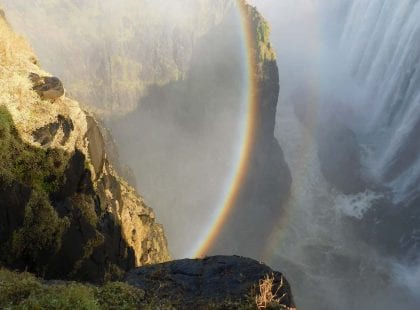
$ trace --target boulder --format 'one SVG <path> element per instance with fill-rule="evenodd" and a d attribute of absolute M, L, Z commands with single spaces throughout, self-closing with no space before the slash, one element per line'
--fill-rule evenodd
<path fill-rule="evenodd" d="M 55 77 L 50 77 L 46 76 L 42 77 L 35 73 L 30 73 L 29 78 L 33 84 L 33 90 L 35 90 L 42 99 L 52 100 L 53 101 L 64 95 L 64 88 L 62 83 L 59 78 Z"/>
<path fill-rule="evenodd" d="M 199 309 L 212 305 L 217 309 L 237 309 L 231 305 L 239 305 L 245 303 L 251 304 L 255 303 L 253 295 L 258 292 L 258 283 L 268 275 L 274 277 L 273 293 L 277 292 L 278 297 L 284 296 L 281 301 L 285 309 L 294 308 L 294 304 L 290 286 L 281 273 L 274 271 L 266 265 L 251 259 L 237 256 L 215 256 L 202 259 L 183 259 L 160 264 L 141 267 L 130 271 L 126 274 L 125 281 L 129 284 L 144 290 L 146 294 L 151 294 L 159 300 L 179 300 L 183 302 L 175 307 L 182 309 Z M 283 278 L 283 286 L 279 287 Z"/>

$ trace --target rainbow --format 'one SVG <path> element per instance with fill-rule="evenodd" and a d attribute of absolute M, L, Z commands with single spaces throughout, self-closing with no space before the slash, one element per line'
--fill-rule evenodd
<path fill-rule="evenodd" d="M 223 201 L 219 204 L 220 206 L 216 211 L 210 226 L 205 232 L 198 245 L 194 250 L 193 256 L 198 258 L 203 257 L 207 254 L 217 239 L 219 234 L 233 210 L 248 170 L 249 161 L 255 139 L 255 130 L 257 125 L 258 113 L 258 98 L 259 96 L 257 84 L 257 65 L 254 45 L 255 39 L 254 29 L 248 14 L 249 6 L 242 0 L 237 0 L 236 5 L 242 29 L 242 40 L 243 44 L 242 49 L 246 65 L 245 71 L 246 75 L 246 92 L 244 101 L 246 107 L 244 112 L 246 116 L 242 125 L 241 136 L 239 139 L 239 147 L 235 158 L 238 158 L 234 166 L 233 171 L 229 177 L 227 189 L 223 196 Z"/>

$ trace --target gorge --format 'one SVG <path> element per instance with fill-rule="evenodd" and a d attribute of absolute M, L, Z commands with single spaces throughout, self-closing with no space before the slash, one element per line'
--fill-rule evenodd
<path fill-rule="evenodd" d="M 146 215 L 151 232 L 136 255 L 129 254 L 118 261 L 111 250 L 109 266 L 115 263 L 125 270 L 149 262 L 154 263 L 176 258 L 216 255 L 244 255 L 263 261 L 286 275 L 299 309 L 417 309 L 420 304 L 419 242 L 420 238 L 420 144 L 417 138 L 420 128 L 420 2 L 416 0 L 248 0 L 257 8 L 241 7 L 245 2 L 228 0 L 126 1 L 120 6 L 109 0 L 92 2 L 74 1 L 32 1 L 32 7 L 22 0 L 2 0 L 1 4 L 14 28 L 27 36 L 46 68 L 61 77 L 68 93 L 81 101 L 83 108 L 90 111 L 82 122 L 74 122 L 103 151 L 85 150 L 92 163 L 74 159 L 78 171 L 91 164 L 91 175 L 95 177 L 95 167 L 105 171 L 93 184 L 102 201 L 110 201 L 112 211 L 135 200 Z M 132 284 L 138 275 L 147 279 L 137 286 L 155 285 L 141 270 L 162 271 L 202 278 L 204 272 L 190 273 L 184 270 L 186 265 L 203 271 L 207 260 L 225 264 L 231 258 L 217 257 L 198 262 L 182 261 L 131 271 Z M 46 123 L 31 134 L 41 144 L 57 146 L 71 125 L 65 116 Z M 121 230 L 130 246 L 138 226 Z M 108 220 L 104 220 L 99 231 L 89 229 L 88 234 L 109 234 Z M 129 185 L 120 181 L 118 174 L 124 176 L 146 198 L 137 197 Z M 156 223 L 150 205 L 164 228 L 170 245 L 167 252 L 162 228 Z M 92 187 L 85 183 L 83 197 L 93 201 Z M 0 199 L 9 199 L 9 188 L 0 188 Z M 88 259 L 81 270 L 87 275 L 91 263 Z M 116 188 L 132 197 L 126 203 Z M 0 116 L 9 121 L 8 111 L 0 111 Z M 56 205 L 64 205 L 62 192 Z M 97 211 L 102 219 L 107 210 L 102 209 Z M 99 116 L 100 122 L 95 121 L 90 115 Z M 186 284 L 182 276 L 175 281 Z"/>
<path fill-rule="evenodd" d="M 272 26 L 272 41 L 276 50 L 283 53 L 278 58 L 281 89 L 277 113 L 276 134 L 292 172 L 292 197 L 289 208 L 290 219 L 278 226 L 268 253 L 270 265 L 284 265 L 295 291 L 298 306 L 309 309 L 414 309 L 419 305 L 418 294 L 419 283 L 418 270 L 419 255 L 417 238 L 419 223 L 417 162 L 419 154 L 417 137 L 419 116 L 419 51 L 418 44 L 420 4 L 416 1 L 332 1 L 325 3 L 318 1 L 256 1 L 255 4 Z"/>

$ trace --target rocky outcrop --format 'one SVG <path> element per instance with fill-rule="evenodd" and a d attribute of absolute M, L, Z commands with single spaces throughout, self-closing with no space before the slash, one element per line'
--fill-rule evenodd
<path fill-rule="evenodd" d="M 125 277 L 125 282 L 143 290 L 148 294 L 161 300 L 170 300 L 174 302 L 178 300 L 180 304 L 175 304 L 176 309 L 239 309 L 241 304 L 250 306 L 255 303 L 255 295 L 259 293 L 258 282 L 268 276 L 274 279 L 271 291 L 279 298 L 284 295 L 281 301 L 285 308 L 279 306 L 278 309 L 289 309 L 295 307 L 290 286 L 281 273 L 274 271 L 267 266 L 251 259 L 237 256 L 215 256 L 202 259 L 184 259 L 156 265 L 143 267 L 129 271 Z"/>
<path fill-rule="evenodd" d="M 268 24 L 255 8 L 239 1 L 238 5 L 242 6 L 252 30 L 253 45 L 248 53 L 255 58 L 256 73 L 253 79 L 256 90 L 256 110 L 254 114 L 256 126 L 253 135 L 253 141 L 247 166 L 247 171 L 230 215 L 210 253 L 223 253 L 228 250 L 241 255 L 256 257 L 261 257 L 265 245 L 262 240 L 268 240 L 273 226 L 284 213 L 284 207 L 290 195 L 290 188 L 292 180 L 289 168 L 284 158 L 283 152 L 278 142 L 274 136 L 275 121 L 279 89 L 279 76 L 275 53 L 269 41 L 270 31 Z"/>
<path fill-rule="evenodd" d="M 59 78 L 55 77 L 44 76 L 40 76 L 35 73 L 30 73 L 29 78 L 33 84 L 33 88 L 42 99 L 49 100 L 53 101 L 60 97 L 64 95 L 64 88 L 62 83 Z"/>
<path fill-rule="evenodd" d="M 99 127 L 94 118 L 81 109 L 79 103 L 64 96 L 64 89 L 61 82 L 40 69 L 31 50 L 23 39 L 14 34 L 4 20 L 0 20 L 0 78 L 1 82 L 0 93 L 1 102 L 0 111 L 0 258 L 1 264 L 18 269 L 31 271 L 47 278 L 67 278 L 96 282 L 119 277 L 127 270 L 144 264 L 162 262 L 170 259 L 162 226 L 156 223 L 154 214 L 135 190 L 119 177 L 108 160 L 104 147 L 105 143 Z"/>

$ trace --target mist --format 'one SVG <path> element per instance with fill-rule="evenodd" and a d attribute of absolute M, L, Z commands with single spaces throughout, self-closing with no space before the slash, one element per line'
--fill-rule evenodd
<path fill-rule="evenodd" d="M 396 213 L 404 207 L 406 211 L 411 208 L 396 203 L 395 193 L 401 193 L 397 182 L 386 184 L 378 174 L 377 158 L 381 158 L 387 147 L 387 139 L 379 139 L 372 127 L 373 116 L 389 99 L 375 98 L 372 94 L 376 87 L 373 83 L 367 85 L 362 74 L 356 76 L 354 63 L 359 64 L 358 72 L 367 71 L 363 66 L 369 66 L 374 73 L 375 67 L 367 61 L 367 53 L 362 48 L 373 40 L 381 40 L 380 30 L 385 31 L 390 19 L 382 25 L 375 25 L 380 10 L 374 11 L 376 3 L 369 4 L 355 1 L 282 1 L 256 0 L 252 2 L 270 22 L 272 29 L 271 40 L 277 52 L 281 87 L 277 111 L 276 134 L 292 172 L 292 199 L 288 206 L 290 214 L 287 224 L 279 225 L 271 240 L 269 253 L 266 257 L 269 263 L 285 271 L 291 282 L 295 292 L 297 303 L 303 309 L 416 309 L 420 303 L 419 297 L 418 254 L 415 243 L 409 252 L 403 250 L 397 238 L 403 238 L 407 234 L 415 238 L 415 230 L 394 228 L 406 225 L 404 221 L 390 220 L 381 214 L 388 212 Z M 359 154 L 350 159 L 361 162 L 355 165 L 340 160 L 340 148 Z M 328 162 L 341 165 L 333 175 L 328 173 Z M 348 51 L 359 50 L 365 62 L 360 64 L 357 54 Z M 366 5 L 367 15 L 357 16 L 362 5 Z M 397 77 L 402 69 L 395 66 L 390 73 Z M 385 51 L 387 44 L 396 44 L 390 40 L 379 46 Z M 371 56 L 370 61 L 379 63 L 381 49 L 376 59 Z M 365 34 L 362 43 L 356 32 Z M 334 132 L 340 134 L 341 141 L 336 140 Z M 415 44 L 408 47 L 416 54 Z M 359 24 L 352 24 L 351 18 L 357 20 Z M 379 130 L 386 131 L 386 126 L 382 125 Z M 337 171 L 345 176 L 337 178 Z M 411 210 L 418 208 L 414 202 Z M 413 226 L 418 227 L 418 218 Z M 360 184 L 352 189 L 352 184 Z"/>
<path fill-rule="evenodd" d="M 205 235 L 215 217 L 217 210 L 222 206 L 225 192 L 228 187 L 236 162 L 243 121 L 245 117 L 246 87 L 244 60 L 236 55 L 241 54 L 240 21 L 232 10 L 232 17 L 198 40 L 193 50 L 191 68 L 184 80 L 170 83 L 164 86 L 150 88 L 138 109 L 123 118 L 112 120 L 109 123 L 118 144 L 122 161 L 128 163 L 132 168 L 137 180 L 139 189 L 156 212 L 158 218 L 164 225 L 171 251 L 174 257 L 192 257 L 200 244 L 205 239 Z"/>
<path fill-rule="evenodd" d="M 277 55 L 277 66 L 273 64 L 269 96 L 276 96 L 278 68 L 280 90 L 277 107 L 265 97 L 267 117 L 261 119 L 261 127 L 275 125 L 274 135 L 261 134 L 249 171 L 234 213 L 209 254 L 240 254 L 262 260 L 285 274 L 291 285 L 299 309 L 416 309 L 420 304 L 419 206 L 420 149 L 417 137 L 420 128 L 419 97 L 419 2 L 406 0 L 251 0 L 271 26 L 271 41 Z M 155 210 L 157 221 L 163 224 L 173 258 L 192 257 L 203 240 L 226 196 L 237 161 L 246 113 L 247 79 L 243 32 L 240 18 L 229 0 L 95 1 L 43 1 L 3 0 L 2 4 L 12 25 L 30 40 L 43 65 L 63 80 L 66 90 L 88 109 L 100 117 L 110 132 L 107 140 L 113 162 L 145 198 L 148 205 Z"/>

